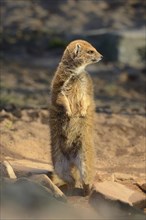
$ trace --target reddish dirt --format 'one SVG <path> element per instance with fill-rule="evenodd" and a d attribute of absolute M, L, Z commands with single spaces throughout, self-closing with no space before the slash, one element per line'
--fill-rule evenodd
<path fill-rule="evenodd" d="M 145 152 L 146 148 L 145 141 L 145 132 L 146 128 L 145 125 L 146 121 L 145 117 L 141 116 L 131 116 L 111 114 L 112 115 L 104 114 L 96 114 L 96 129 L 95 144 L 97 155 L 96 154 L 97 160 L 96 166 L 97 168 L 97 180 L 99 181 L 114 178 L 114 173 L 116 176 L 115 178 L 119 178 L 117 173 L 121 173 L 119 175 L 125 174 L 132 175 L 131 180 L 137 178 L 144 179 L 145 175 Z M 50 152 L 50 138 L 48 120 L 49 112 L 46 110 L 22 110 L 19 117 L 15 116 L 11 113 L 6 112 L 3 110 L 0 115 L 1 125 L 1 147 L 2 159 L 5 159 L 5 157 L 11 157 L 17 159 L 28 159 L 35 162 L 51 163 Z M 131 177 L 121 177 L 126 180 Z"/>

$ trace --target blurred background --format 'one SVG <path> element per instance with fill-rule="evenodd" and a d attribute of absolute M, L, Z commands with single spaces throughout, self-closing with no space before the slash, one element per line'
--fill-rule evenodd
<path fill-rule="evenodd" d="M 66 45 L 72 40 L 77 39 L 83 39 L 88 41 L 95 46 L 98 51 L 105 57 L 100 63 L 87 67 L 90 73 L 94 82 L 96 105 L 97 112 L 132 114 L 145 114 L 146 78 L 145 55 L 146 57 L 146 42 L 145 27 L 146 1 L 142 0 L 45 0 L 1 0 L 1 17 L 0 40 L 1 51 L 0 55 L 1 63 L 1 85 L 0 108 L 9 111 L 26 108 L 48 108 L 49 103 L 50 83 Z"/>

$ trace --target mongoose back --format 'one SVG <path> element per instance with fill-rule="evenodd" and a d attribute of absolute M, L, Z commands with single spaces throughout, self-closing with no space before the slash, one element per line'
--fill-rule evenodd
<path fill-rule="evenodd" d="M 94 101 L 92 81 L 85 69 L 86 66 L 90 64 L 95 63 L 101 60 L 102 56 L 91 44 L 83 40 L 74 40 L 66 48 L 52 81 L 51 90 L 51 101 L 50 116 L 51 146 L 51 152 L 53 164 L 55 172 L 63 181 L 67 183 L 69 187 L 74 187 L 77 181 L 76 177 L 73 173 L 73 169 L 77 169 L 80 175 L 80 179 L 84 190 L 88 190 L 92 185 L 95 172 L 94 163 L 95 159 L 94 140 L 94 111 L 95 105 Z"/>

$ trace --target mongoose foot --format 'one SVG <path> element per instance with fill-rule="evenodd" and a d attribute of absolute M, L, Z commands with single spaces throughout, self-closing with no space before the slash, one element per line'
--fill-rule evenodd
<path fill-rule="evenodd" d="M 69 196 L 73 195 L 73 194 L 75 186 L 75 180 L 72 181 L 74 182 L 67 184 L 67 194 L 66 192 L 67 196 Z"/>
<path fill-rule="evenodd" d="M 91 190 L 91 188 L 89 184 L 83 184 L 83 195 L 84 197 L 89 195 Z"/>

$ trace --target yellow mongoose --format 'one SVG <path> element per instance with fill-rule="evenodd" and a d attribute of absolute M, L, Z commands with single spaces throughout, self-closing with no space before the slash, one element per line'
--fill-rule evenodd
<path fill-rule="evenodd" d="M 53 79 L 51 89 L 51 100 L 50 119 L 51 141 L 51 148 L 52 158 L 54 169 L 57 175 L 65 182 L 71 187 L 74 187 L 76 182 L 76 178 L 73 174 L 72 169 L 76 169 L 79 171 L 81 180 L 84 190 L 89 190 L 92 184 L 95 172 L 94 165 L 95 156 L 93 132 L 94 132 L 94 110 L 95 104 L 94 104 L 92 80 L 88 74 L 85 70 L 85 67 L 90 64 L 97 62 L 101 60 L 102 56 L 91 44 L 83 40 L 75 40 L 68 45 L 64 52 L 63 56 Z"/>

